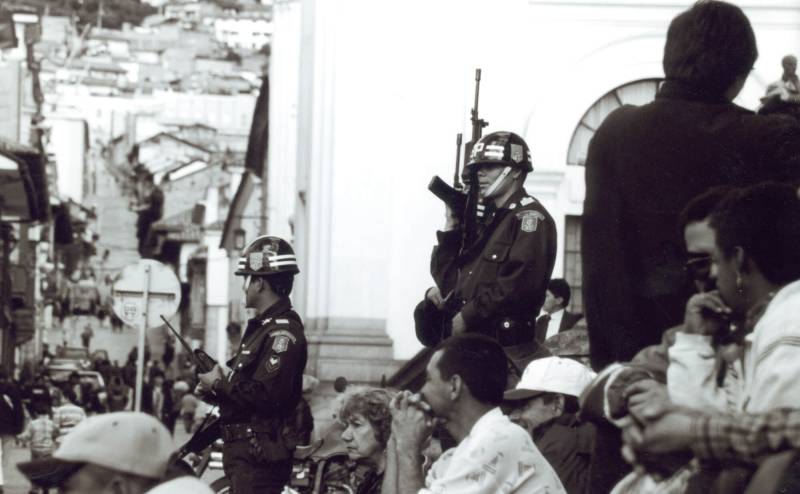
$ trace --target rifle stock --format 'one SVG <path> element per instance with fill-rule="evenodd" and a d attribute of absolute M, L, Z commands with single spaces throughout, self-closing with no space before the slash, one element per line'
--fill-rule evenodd
<path fill-rule="evenodd" d="M 215 441 L 221 437 L 222 432 L 220 418 L 214 418 L 208 425 L 197 430 L 193 435 L 179 450 L 178 457 L 183 458 L 189 453 L 193 453 L 198 454 Z"/>

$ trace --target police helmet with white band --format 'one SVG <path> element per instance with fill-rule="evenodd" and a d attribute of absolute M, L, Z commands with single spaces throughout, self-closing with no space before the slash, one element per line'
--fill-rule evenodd
<path fill-rule="evenodd" d="M 480 139 L 473 147 L 466 168 L 470 169 L 479 165 L 502 165 L 521 169 L 526 172 L 533 171 L 530 149 L 521 137 L 511 132 L 500 131 L 488 134 Z"/>
<path fill-rule="evenodd" d="M 291 291 L 293 278 L 299 271 L 295 254 L 290 244 L 279 237 L 265 235 L 257 238 L 247 245 L 239 258 L 235 275 L 242 276 L 247 280 L 254 276 L 265 277 L 274 291 L 280 295 L 288 295 Z"/>

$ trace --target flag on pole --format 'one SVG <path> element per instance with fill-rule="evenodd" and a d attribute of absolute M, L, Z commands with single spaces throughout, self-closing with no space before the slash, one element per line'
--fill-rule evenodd
<path fill-rule="evenodd" d="M 256 103 L 245 158 L 245 168 L 251 171 L 259 177 L 262 177 L 265 167 L 267 155 L 268 142 L 269 81 L 268 76 L 264 76 L 261 88 Z"/>

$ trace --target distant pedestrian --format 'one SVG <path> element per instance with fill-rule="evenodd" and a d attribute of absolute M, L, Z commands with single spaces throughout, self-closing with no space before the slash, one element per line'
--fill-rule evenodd
<path fill-rule="evenodd" d="M 32 418 L 23 434 L 19 437 L 29 444 L 31 456 L 31 461 L 52 456 L 56 446 L 56 440 L 59 434 L 57 426 L 47 413 L 40 413 L 34 407 L 31 411 Z M 32 487 L 30 493 L 42 492 L 46 494 L 49 490 L 45 489 L 40 491 L 34 490 Z"/>
<path fill-rule="evenodd" d="M 110 412 L 114 412 L 126 410 L 129 403 L 130 387 L 125 384 L 119 376 L 113 376 L 111 379 L 108 389 L 108 406 Z"/>
<path fill-rule="evenodd" d="M 59 432 L 56 442 L 60 445 L 65 436 L 78 424 L 86 418 L 86 414 L 83 408 L 77 404 L 77 399 L 74 393 L 71 389 L 67 389 L 61 395 L 61 405 L 56 408 L 53 413 L 53 420 Z"/>
<path fill-rule="evenodd" d="M 90 324 L 86 324 L 85 328 L 81 334 L 81 338 L 83 346 L 89 352 L 91 340 L 94 334 Z"/>
<path fill-rule="evenodd" d="M 198 398 L 190 391 L 181 397 L 180 406 L 180 415 L 184 424 L 184 428 L 187 433 L 191 433 L 195 412 L 198 406 Z"/>

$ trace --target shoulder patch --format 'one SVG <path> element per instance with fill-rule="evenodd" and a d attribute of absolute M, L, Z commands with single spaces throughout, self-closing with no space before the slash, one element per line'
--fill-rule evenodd
<path fill-rule="evenodd" d="M 288 324 L 291 322 L 287 319 L 275 319 L 275 323 L 278 324 Z"/>
<path fill-rule="evenodd" d="M 531 233 L 536 231 L 538 227 L 539 221 L 544 220 L 545 216 L 538 211 L 532 210 L 528 210 L 517 213 L 517 217 L 521 222 L 521 230 L 524 232 Z"/>
<path fill-rule="evenodd" d="M 290 339 L 284 335 L 280 335 L 275 337 L 272 345 L 272 350 L 276 353 L 281 353 L 285 352 L 288 348 Z"/>
<path fill-rule="evenodd" d="M 289 331 L 282 329 L 270 331 L 269 335 L 270 337 L 277 338 L 281 336 L 288 338 L 292 343 L 296 343 L 297 339 L 296 336 Z"/>
<path fill-rule="evenodd" d="M 526 206 L 535 202 L 537 201 L 533 198 L 528 196 L 525 197 L 523 197 L 520 201 L 520 203 L 522 206 Z"/>

